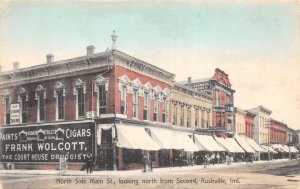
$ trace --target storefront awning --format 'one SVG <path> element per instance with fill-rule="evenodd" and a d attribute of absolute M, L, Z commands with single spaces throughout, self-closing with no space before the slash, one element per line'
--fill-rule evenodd
<path fill-rule="evenodd" d="M 235 136 L 235 139 L 244 150 L 249 153 L 255 153 L 255 151 L 246 141 L 245 137 L 239 136 Z"/>
<path fill-rule="evenodd" d="M 264 152 L 265 150 L 258 145 L 254 140 L 250 138 L 246 138 L 246 141 L 255 151 L 260 152 Z"/>
<path fill-rule="evenodd" d="M 159 145 L 161 149 L 169 149 L 184 150 L 184 146 L 178 140 L 173 133 L 173 131 L 167 128 L 161 128 L 149 127 L 151 135 L 151 136 Z"/>
<path fill-rule="evenodd" d="M 173 131 L 174 136 L 175 135 L 177 142 L 178 140 L 177 144 L 180 144 L 180 148 L 181 147 L 185 150 L 183 151 L 188 151 L 192 152 L 195 151 L 199 151 L 199 148 L 197 146 L 189 136 L 189 133 L 177 131 Z"/>
<path fill-rule="evenodd" d="M 155 151 L 160 149 L 159 145 L 151 138 L 145 130 L 145 128 L 141 126 L 122 125 L 118 125 L 116 126 L 117 130 L 118 142 L 117 144 L 119 147 L 131 149 L 137 149 Z"/>
<path fill-rule="evenodd" d="M 290 152 L 290 150 L 288 146 L 284 144 L 281 144 L 281 145 L 283 148 L 285 152 Z"/>
<path fill-rule="evenodd" d="M 266 150 L 265 152 L 269 152 L 270 151 L 272 153 L 279 153 L 275 151 L 271 146 L 269 147 L 265 145 L 261 145 L 262 148 Z"/>
<path fill-rule="evenodd" d="M 294 153 L 298 153 L 298 150 L 293 146 L 290 147 L 290 152 Z"/>
<path fill-rule="evenodd" d="M 226 148 L 226 151 L 234 153 L 240 152 L 236 149 L 235 148 L 235 147 L 231 145 L 228 141 L 221 137 L 214 137 L 214 138 L 217 142 L 217 143 L 223 147 L 225 150 Z"/>
<path fill-rule="evenodd" d="M 285 152 L 285 150 L 281 145 L 277 144 L 272 144 L 271 146 L 275 151 L 280 152 Z"/>
<path fill-rule="evenodd" d="M 234 138 L 227 138 L 224 140 L 226 140 L 235 148 L 238 153 L 244 153 L 245 151 L 243 149 L 237 142 Z"/>
<path fill-rule="evenodd" d="M 204 135 L 199 135 L 195 134 L 194 137 L 195 135 L 195 140 L 196 144 L 200 150 L 201 151 L 224 151 L 226 150 L 219 145 L 217 143 L 213 138 L 212 136 Z"/>

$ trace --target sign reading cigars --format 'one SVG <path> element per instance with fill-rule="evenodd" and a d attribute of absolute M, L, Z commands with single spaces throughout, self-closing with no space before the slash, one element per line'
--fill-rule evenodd
<path fill-rule="evenodd" d="M 85 162 L 88 156 L 92 155 L 94 127 L 94 124 L 88 123 L 82 123 L 78 124 L 52 125 L 6 128 L 0 128 L 0 161 L 3 162 L 59 162 L 59 159 L 66 157 L 68 162 Z"/>

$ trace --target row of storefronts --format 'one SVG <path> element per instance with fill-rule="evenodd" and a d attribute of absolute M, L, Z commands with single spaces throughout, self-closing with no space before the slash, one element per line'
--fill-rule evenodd
<path fill-rule="evenodd" d="M 174 82 L 175 75 L 162 69 L 117 50 L 113 49 L 98 53 L 94 52 L 95 46 L 87 46 L 87 55 L 60 61 L 54 61 L 54 55 L 47 55 L 47 63 L 27 68 L 16 68 L 12 71 L 0 72 L 0 132 L 1 152 L 0 163 L 3 168 L 13 167 L 27 169 L 59 169 L 62 160 L 66 160 L 70 169 L 81 169 L 88 159 L 92 158 L 97 170 L 118 170 L 142 168 L 145 161 L 151 162 L 152 167 L 159 167 L 200 164 L 204 162 L 204 155 L 219 154 L 223 159 L 230 156 L 234 161 L 244 161 L 250 157 L 254 159 L 265 159 L 290 157 L 298 151 L 292 147 L 282 146 L 276 143 L 287 144 L 283 140 L 284 130 L 278 130 L 279 126 L 271 126 L 276 129 L 272 142 L 277 145 L 270 145 L 270 141 L 268 128 L 271 111 L 262 106 L 245 111 L 239 111 L 243 116 L 238 116 L 234 103 L 234 93 L 227 73 L 217 68 L 212 78 L 196 80 L 190 78 L 186 81 Z"/>

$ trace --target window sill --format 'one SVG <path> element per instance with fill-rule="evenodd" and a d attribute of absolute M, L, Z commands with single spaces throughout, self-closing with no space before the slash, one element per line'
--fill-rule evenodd
<path fill-rule="evenodd" d="M 140 119 L 136 117 L 132 117 L 132 120 L 134 120 L 138 121 Z"/>
<path fill-rule="evenodd" d="M 87 118 L 84 117 L 77 117 L 76 120 L 83 120 Z"/>

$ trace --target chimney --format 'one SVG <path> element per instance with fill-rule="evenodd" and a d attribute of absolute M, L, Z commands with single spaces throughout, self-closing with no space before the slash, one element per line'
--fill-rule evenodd
<path fill-rule="evenodd" d="M 54 59 L 54 55 L 53 54 L 49 54 L 47 55 L 46 56 L 47 61 L 48 65 L 49 63 L 53 63 Z"/>
<path fill-rule="evenodd" d="M 188 84 L 190 87 L 192 80 L 192 78 L 190 77 L 188 77 Z"/>
<path fill-rule="evenodd" d="M 95 48 L 93 45 L 89 45 L 91 46 L 87 46 L 87 56 L 89 56 L 93 54 L 94 54 Z"/>
<path fill-rule="evenodd" d="M 13 70 L 15 70 L 19 69 L 19 62 L 13 62 Z"/>

